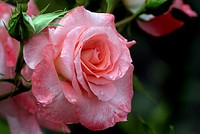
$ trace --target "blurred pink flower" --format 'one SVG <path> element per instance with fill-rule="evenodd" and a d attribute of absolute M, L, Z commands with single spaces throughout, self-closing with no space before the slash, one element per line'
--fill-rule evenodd
<path fill-rule="evenodd" d="M 6 119 L 8 123 L 10 128 L 10 132 L 13 134 L 25 133 L 30 134 L 41 134 L 42 132 L 40 128 L 40 126 L 44 127 L 58 131 L 62 131 L 62 123 L 58 123 L 49 121 L 45 119 L 37 113 L 36 105 L 34 99 L 31 92 L 27 92 L 5 100 L 4 101 L 0 101 L 0 116 Z M 19 42 L 14 39 L 10 37 L 3 23 L 7 24 L 11 15 L 11 9 L 15 8 L 6 3 L 0 1 L 0 13 L 1 11 L 0 18 L 0 73 L 4 75 L 0 75 L 0 79 L 14 78 L 15 74 L 15 66 L 19 50 Z M 4 82 L 0 82 L 0 95 L 7 94 L 5 93 L 9 93 L 14 89 L 14 85 Z M 32 72 L 28 67 L 26 67 L 22 70 L 22 74 L 27 78 L 31 76 Z M 64 128 L 66 132 L 70 132 L 69 128 L 67 126 Z"/>
<path fill-rule="evenodd" d="M 4 23 L 7 24 L 10 18 L 11 13 L 11 9 L 13 9 L 13 7 L 5 3 L 0 1 L 0 38 L 0 73 L 5 75 L 3 76 L 0 75 L 0 79 L 3 78 L 9 78 L 14 77 L 14 67 L 16 62 L 19 49 L 19 42 L 14 39 L 11 37 L 9 35 L 5 27 L 4 28 Z M 0 83 L 1 87 L 0 94 L 2 94 L 10 92 L 13 86 L 11 84 L 5 83 Z"/>
<path fill-rule="evenodd" d="M 167 12 L 159 16 L 156 16 L 144 14 L 139 17 L 142 19 L 137 21 L 140 28 L 149 34 L 155 36 L 162 36 L 170 33 L 184 25 L 184 21 L 180 20 L 176 18 L 172 15 L 172 10 L 174 9 L 178 9 L 183 12 L 183 13 L 189 17 L 196 17 L 197 15 L 197 13 L 196 12 L 192 10 L 190 6 L 186 4 L 184 4 L 182 0 L 174 0 L 173 3 Z M 138 0 L 132 1 L 128 0 L 124 0 L 125 4 L 126 4 L 128 9 L 130 9 L 131 12 L 135 13 L 139 8 L 145 1 L 146 0 Z"/>
<path fill-rule="evenodd" d="M 33 16 L 35 16 L 39 14 L 39 9 L 38 9 L 36 4 L 35 4 L 34 0 L 30 0 L 28 4 L 28 8 L 26 12 L 28 15 L 32 17 Z"/>
<path fill-rule="evenodd" d="M 66 15 L 58 24 L 62 25 L 55 28 L 49 28 L 49 32 L 43 32 L 35 36 L 26 43 L 24 49 L 24 57 L 28 66 L 33 69 L 32 82 L 32 92 L 38 103 L 40 114 L 49 120 L 68 124 L 75 123 L 79 123 L 92 130 L 101 130 L 113 126 L 117 122 L 127 120 L 127 115 L 131 110 L 131 102 L 133 95 L 132 79 L 133 73 L 133 68 L 132 61 L 128 47 L 132 46 L 136 42 L 134 41 L 129 42 L 116 31 L 114 20 L 114 16 L 110 14 L 100 13 L 94 13 L 87 10 L 82 7 L 77 7 Z"/>

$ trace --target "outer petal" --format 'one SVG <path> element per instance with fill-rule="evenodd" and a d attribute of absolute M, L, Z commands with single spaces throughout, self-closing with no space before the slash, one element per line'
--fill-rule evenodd
<path fill-rule="evenodd" d="M 8 23 L 9 19 L 11 15 L 11 8 L 14 8 L 8 4 L 4 2 L 1 2 L 0 0 L 0 12 L 1 10 L 0 19 L 0 27 L 4 27 L 3 21 L 4 22 Z"/>
<path fill-rule="evenodd" d="M 13 7 L 6 3 L 2 2 L 0 2 L 0 13 L 1 11 L 0 16 L 0 45 L 1 43 L 4 47 L 5 55 L 6 63 L 4 63 L 8 66 L 14 66 L 16 62 L 18 52 L 19 48 L 19 42 L 18 42 L 14 39 L 10 37 L 4 25 L 5 22 L 7 24 L 11 15 L 11 10 Z"/>
<path fill-rule="evenodd" d="M 44 119 L 49 120 L 53 122 L 62 123 L 70 124 L 74 123 L 78 123 L 78 119 L 76 115 L 75 116 L 73 109 L 74 111 L 74 106 L 70 103 L 67 100 L 64 96 L 62 92 L 59 92 L 59 95 L 55 97 L 55 98 L 52 102 L 52 103 L 45 105 L 40 104 L 38 105 L 39 109 L 39 111 L 38 111 Z"/>
<path fill-rule="evenodd" d="M 38 114 L 38 116 L 37 117 L 39 122 L 41 126 L 47 128 L 51 130 L 57 131 L 61 131 L 60 132 L 64 130 L 64 132 L 69 133 L 70 133 L 70 128 L 69 130 L 68 126 L 63 123 L 59 123 L 53 122 L 49 120 L 47 120 L 42 116 Z"/>
<path fill-rule="evenodd" d="M 105 129 L 109 127 L 112 127 L 117 122 L 122 121 L 126 121 L 127 117 L 127 115 L 131 110 L 131 101 L 133 94 L 132 80 L 133 66 L 131 65 L 125 76 L 114 83 L 116 87 L 117 91 L 114 97 L 109 101 L 103 102 L 105 101 L 99 101 L 96 97 L 90 96 L 92 97 L 84 96 L 80 96 L 76 93 L 74 91 L 72 87 L 68 84 L 66 89 L 64 91 L 65 97 L 75 105 L 75 114 L 79 119 L 81 124 L 82 124 L 86 127 L 92 130 L 100 130 Z"/>
<path fill-rule="evenodd" d="M 28 3 L 28 8 L 26 13 L 30 16 L 35 16 L 39 14 L 39 11 L 34 1 L 35 0 L 30 0 Z"/>
<path fill-rule="evenodd" d="M 58 79 L 57 73 L 54 66 L 53 50 L 51 46 L 47 46 L 43 54 L 44 54 L 44 60 L 42 60 L 35 68 L 32 77 L 32 92 L 35 97 L 36 97 L 37 101 L 45 105 L 48 104 L 50 104 L 58 93 L 62 89 L 59 78 Z"/>
<path fill-rule="evenodd" d="M 42 133 L 38 124 L 36 120 L 36 117 L 32 114 L 27 113 L 27 112 L 22 109 L 11 99 L 8 100 L 0 102 L 0 106 L 4 108 L 2 109 L 1 107 L 0 112 L 0 114 L 4 116 L 7 120 L 11 131 L 11 134 L 42 134 Z"/>
<path fill-rule="evenodd" d="M 77 7 L 66 15 L 65 18 L 63 18 L 59 23 L 64 27 L 58 27 L 55 32 L 55 40 L 59 43 L 63 39 L 62 37 L 64 36 L 70 31 L 75 28 L 80 26 L 84 26 L 86 28 L 94 26 L 109 27 L 113 27 L 111 28 L 115 29 L 114 20 L 114 16 L 110 14 L 100 13 L 94 13 L 87 10 L 82 7 Z M 79 21 L 81 20 L 86 20 L 84 21 Z"/>
<path fill-rule="evenodd" d="M 54 65 L 53 50 L 52 46 L 47 46 L 44 52 L 44 55 L 45 59 L 40 62 L 35 68 L 32 77 L 32 92 L 38 102 L 39 109 L 39 113 L 47 119 L 55 122 L 64 121 L 62 122 L 72 123 L 76 122 L 76 119 L 71 112 L 73 107 L 64 97 L 62 93 L 62 87 L 60 79 L 59 79 L 56 71 Z"/>
<path fill-rule="evenodd" d="M 22 110 L 24 110 L 28 113 L 32 114 L 36 117 L 37 121 L 38 122 L 40 126 L 45 127 L 45 128 L 57 131 L 62 131 L 63 126 L 64 127 L 64 131 L 68 133 L 70 132 L 70 129 L 65 125 L 64 124 L 64 123 L 53 122 L 49 120 L 45 119 L 47 118 L 44 114 L 43 116 L 38 113 L 38 108 L 36 104 L 35 98 L 33 96 L 31 92 L 31 91 L 27 92 L 26 92 L 15 97 L 14 96 L 14 100 Z M 61 108 L 58 108 L 58 109 L 60 113 Z M 65 114 L 66 114 L 66 112 L 62 112 Z M 41 112 L 41 108 L 40 110 L 39 112 Z M 51 113 L 45 112 L 49 114 Z M 64 103 L 66 102 L 64 101 L 63 101 Z M 58 117 L 58 115 L 55 116 Z M 63 114 L 58 114 L 61 115 Z M 29 125 L 31 126 L 30 123 Z M 62 117 L 64 117 L 63 115 Z"/>
<path fill-rule="evenodd" d="M 36 103 L 34 96 L 33 96 L 31 91 L 27 91 L 29 92 L 22 93 L 14 97 L 13 100 L 18 104 L 20 108 L 26 111 L 31 114 L 35 114 L 37 112 L 37 108 Z"/>
<path fill-rule="evenodd" d="M 34 69 L 37 64 L 42 60 L 43 60 L 43 51 L 46 46 L 50 44 L 49 35 L 48 33 L 40 33 L 42 34 L 38 34 L 34 36 L 24 45 L 24 49 L 23 51 L 24 55 L 24 59 L 28 66 L 32 69 Z"/>

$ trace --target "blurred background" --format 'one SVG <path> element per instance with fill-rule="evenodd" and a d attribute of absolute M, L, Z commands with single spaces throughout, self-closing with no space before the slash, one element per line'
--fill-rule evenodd
<path fill-rule="evenodd" d="M 125 27 L 118 30 L 123 36 L 129 40 L 136 40 L 137 44 L 130 48 L 131 54 L 135 68 L 134 73 L 134 96 L 132 102 L 132 111 L 128 116 L 128 121 L 117 123 L 114 127 L 101 131 L 91 131 L 79 124 L 69 125 L 72 134 L 79 134 L 83 133 L 88 134 L 200 134 L 200 128 L 199 126 L 200 122 L 200 16 L 200 3 L 196 0 L 184 0 L 184 2 L 190 5 L 193 10 L 197 12 L 199 16 L 195 18 L 187 19 L 184 26 L 170 34 L 160 37 L 154 37 L 146 33 L 140 29 L 135 21 L 133 21 Z M 74 0 L 67 0 L 67 2 L 63 0 L 51 0 L 41 1 L 37 0 L 38 7 L 42 8 L 50 1 L 55 4 L 51 4 L 47 11 L 65 8 L 66 6 L 70 9 L 74 6 L 75 2 Z M 125 16 L 131 15 L 129 12 L 124 6 L 121 1 L 113 11 L 113 13 L 116 17 L 116 22 L 120 20 Z M 98 11 L 98 9 L 102 7 L 102 2 L 99 0 L 90 0 L 90 4 L 85 7 L 92 11 Z M 8 132 L 9 131 L 5 121 L 1 120 L 0 128 L 0 132 Z M 44 129 L 44 134 L 58 134 L 58 132 L 54 132 Z"/>

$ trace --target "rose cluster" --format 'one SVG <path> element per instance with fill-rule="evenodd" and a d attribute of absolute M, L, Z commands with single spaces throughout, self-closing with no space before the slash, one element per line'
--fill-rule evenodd
<path fill-rule="evenodd" d="M 133 69 L 132 61 L 129 49 L 136 41 L 129 42 L 116 31 L 113 14 L 91 12 L 82 7 L 78 7 L 66 14 L 59 22 L 57 27 L 52 26 L 48 27 L 38 34 L 35 35 L 24 44 L 23 55 L 26 65 L 20 72 L 26 80 L 30 79 L 32 86 L 31 90 L 0 102 L 0 114 L 7 119 L 11 129 L 11 133 L 32 133 L 37 134 L 41 133 L 40 126 L 59 131 L 61 131 L 63 125 L 75 123 L 79 123 L 92 130 L 101 130 L 113 126 L 117 122 L 127 120 L 127 115 L 131 110 L 131 102 L 133 95 L 133 85 L 132 83 Z M 10 37 L 3 24 L 1 27 L 0 50 L 1 58 L 1 79 L 10 78 L 15 77 L 15 66 L 19 49 L 19 42 Z M 0 4 L 1 14 L 0 19 L 7 23 L 11 14 L 10 6 L 2 1 Z M 3 94 L 7 91 L 11 91 L 15 88 L 12 84 L 5 82 L 1 82 L 1 89 L 0 93 Z M 32 0 L 28 7 L 35 8 Z M 33 9 L 27 11 L 28 15 L 32 15 Z M 65 125 L 65 131 L 70 132 L 69 128 Z M 23 81 L 24 85 L 28 82 Z"/>
<path fill-rule="evenodd" d="M 31 86 L 30 90 L 16 95 L 16 96 L 8 98 L 0 102 L 0 116 L 6 119 L 9 125 L 12 134 L 24 133 L 31 134 L 42 134 L 41 127 L 47 128 L 52 130 L 70 132 L 67 124 L 81 123 L 82 125 L 91 130 L 102 130 L 113 126 L 118 122 L 127 121 L 127 116 L 131 111 L 131 105 L 133 94 L 133 82 L 132 82 L 134 66 L 133 66 L 129 48 L 137 42 L 133 41 L 128 41 L 117 31 L 115 23 L 115 18 L 113 14 L 92 12 L 88 10 L 83 6 L 78 6 L 67 13 L 63 17 L 56 20 L 57 25 L 49 26 L 32 36 L 23 43 L 22 57 L 25 63 L 20 70 L 20 75 L 16 73 L 17 64 L 19 60 L 20 42 L 11 37 L 5 27 L 8 23 L 12 13 L 10 12 L 16 8 L 4 2 L 0 1 L 0 93 L 0 100 L 3 95 L 16 92 L 16 88 L 20 87 L 17 82 L 21 81 L 22 87 Z M 187 5 L 181 0 L 174 0 L 172 4 L 166 12 L 158 16 L 143 14 L 138 17 L 137 22 L 141 29 L 154 36 L 161 36 L 170 33 L 183 25 L 185 23 L 173 16 L 172 11 L 175 9 L 179 10 L 189 17 L 194 17 L 198 15 Z M 141 0 L 136 1 L 124 0 L 123 3 L 133 14 L 147 1 Z M 33 0 L 30 0 L 26 13 L 33 18 L 40 13 Z M 13 79 L 17 76 L 18 79 Z"/>

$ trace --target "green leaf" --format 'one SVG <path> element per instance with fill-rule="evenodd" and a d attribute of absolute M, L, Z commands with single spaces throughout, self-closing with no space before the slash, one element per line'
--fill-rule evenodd
<path fill-rule="evenodd" d="M 145 90 L 142 84 L 139 80 L 137 76 L 135 74 L 133 77 L 133 82 L 134 88 L 140 92 L 150 100 L 156 104 L 157 104 L 157 103 L 149 93 L 145 91 Z"/>
<path fill-rule="evenodd" d="M 63 16 L 64 15 L 68 12 L 66 11 L 56 11 L 52 13 L 48 13 L 39 15 L 32 19 L 33 21 L 34 26 L 35 28 L 35 32 L 36 34 L 40 32 L 46 27 L 54 20 L 59 17 Z"/>
<path fill-rule="evenodd" d="M 160 15 L 167 11 L 172 3 L 172 0 L 147 0 L 145 4 L 146 10 L 146 12 L 144 13 L 156 15 Z"/>
<path fill-rule="evenodd" d="M 167 123 L 169 118 L 171 114 L 171 112 L 170 108 L 167 103 L 163 102 L 160 102 L 159 105 L 158 105 L 151 110 L 151 115 L 149 117 L 149 121 L 148 121 L 151 125 L 151 127 L 155 129 L 158 133 L 162 133 L 164 131 L 166 123 Z"/>
<path fill-rule="evenodd" d="M 169 126 L 170 130 L 169 134 L 174 134 L 174 126 L 171 125 Z"/>
<path fill-rule="evenodd" d="M 49 3 L 49 6 L 47 10 L 44 12 L 47 13 L 54 12 L 54 11 L 67 9 L 68 10 L 69 10 L 75 7 L 76 3 L 76 1 L 74 0 L 34 0 L 39 10 L 40 10 L 44 9 Z"/>
<path fill-rule="evenodd" d="M 45 8 L 40 11 L 39 15 L 43 14 L 45 11 L 46 13 L 46 11 L 50 5 L 50 2 Z"/>
<path fill-rule="evenodd" d="M 120 128 L 122 130 L 123 134 L 155 134 L 155 130 L 152 129 L 150 125 L 152 125 L 148 123 L 139 115 L 135 115 L 135 113 L 133 114 L 134 113 L 130 113 L 128 116 L 128 121 L 124 122 L 120 122 L 117 124 Z"/>
<path fill-rule="evenodd" d="M 139 116 L 138 115 L 138 119 L 141 124 L 142 124 L 143 128 L 144 131 L 148 134 L 153 134 L 154 133 L 152 129 L 148 124 L 149 123 L 145 122 L 143 118 Z"/>
<path fill-rule="evenodd" d="M 24 12 L 22 12 L 22 16 L 23 22 L 21 26 L 22 30 L 21 28 L 22 31 L 21 32 L 23 39 L 24 40 L 26 40 L 33 36 L 33 35 L 35 32 L 35 28 L 32 20 L 30 16 L 29 16 Z"/>
<path fill-rule="evenodd" d="M 9 126 L 8 125 L 6 121 L 0 118 L 0 132 L 3 134 L 10 134 Z"/>
<path fill-rule="evenodd" d="M 0 72 L 0 76 L 5 76 L 5 74 L 1 73 Z"/>

